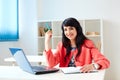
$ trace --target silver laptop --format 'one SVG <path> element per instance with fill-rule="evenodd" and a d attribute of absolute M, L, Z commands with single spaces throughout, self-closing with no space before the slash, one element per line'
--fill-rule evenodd
<path fill-rule="evenodd" d="M 36 66 L 32 66 L 28 60 L 23 50 L 24 49 L 18 48 L 9 48 L 10 51 L 17 63 L 20 68 L 25 71 L 33 74 L 42 74 L 56 72 L 60 70 L 56 68 L 50 68 L 46 66 L 42 65 Z"/>

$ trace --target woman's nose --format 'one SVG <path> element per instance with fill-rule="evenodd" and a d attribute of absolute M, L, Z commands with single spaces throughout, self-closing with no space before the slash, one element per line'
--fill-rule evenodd
<path fill-rule="evenodd" d="M 65 33 L 69 34 L 70 32 L 70 30 L 66 30 L 68 31 Z"/>

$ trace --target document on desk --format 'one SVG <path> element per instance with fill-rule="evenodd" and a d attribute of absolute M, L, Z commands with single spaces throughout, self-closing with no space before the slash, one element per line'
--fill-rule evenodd
<path fill-rule="evenodd" d="M 67 74 L 78 73 L 83 73 L 80 71 L 81 67 L 63 67 L 61 68 L 60 68 L 63 73 Z M 92 70 L 94 71 L 90 71 L 90 73 L 99 72 L 96 70 Z"/>
<path fill-rule="evenodd" d="M 59 68 L 61 69 L 63 73 L 67 74 L 72 73 L 80 73 L 80 68 L 82 67 L 61 67 L 63 68 Z"/>

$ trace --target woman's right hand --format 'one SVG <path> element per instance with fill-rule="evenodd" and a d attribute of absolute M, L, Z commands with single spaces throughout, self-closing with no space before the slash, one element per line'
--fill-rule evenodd
<path fill-rule="evenodd" d="M 48 30 L 45 34 L 45 39 L 46 41 L 50 41 L 50 40 L 52 36 L 52 30 Z"/>
<path fill-rule="evenodd" d="M 48 30 L 45 34 L 45 50 L 47 51 L 51 48 L 50 45 L 50 40 L 52 36 L 52 30 Z"/>

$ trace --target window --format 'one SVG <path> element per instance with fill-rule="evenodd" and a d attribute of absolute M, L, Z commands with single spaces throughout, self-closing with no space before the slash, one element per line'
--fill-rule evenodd
<path fill-rule="evenodd" d="M 0 0 L 0 41 L 15 41 L 19 39 L 19 36 L 18 25 L 19 27 L 18 22 L 18 0 Z"/>

